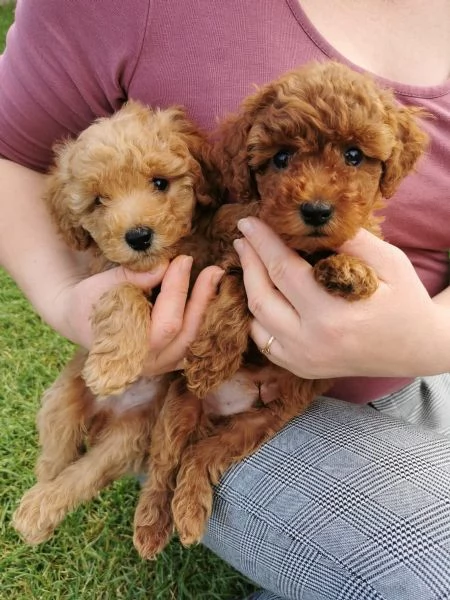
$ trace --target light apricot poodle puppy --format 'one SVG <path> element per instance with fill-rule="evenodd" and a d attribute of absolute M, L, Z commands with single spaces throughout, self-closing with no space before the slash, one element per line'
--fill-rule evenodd
<path fill-rule="evenodd" d="M 46 201 L 63 237 L 72 248 L 90 253 L 92 273 L 119 265 L 138 271 L 149 270 L 181 253 L 197 254 L 194 271 L 198 273 L 210 260 L 210 254 L 202 247 L 202 230 L 209 224 L 213 203 L 207 176 L 207 142 L 182 109 L 153 110 L 136 102 L 129 102 L 111 117 L 98 120 L 76 138 L 57 147 L 55 164 L 48 177 Z M 148 349 L 148 334 L 152 304 L 144 292 L 131 284 L 124 283 L 105 293 L 93 309 L 94 342 L 90 352 L 79 350 L 44 396 L 37 420 L 41 449 L 36 469 L 38 482 L 23 498 L 13 518 L 13 524 L 28 542 L 39 543 L 48 538 L 67 512 L 96 495 L 100 489 L 127 472 L 139 473 L 147 469 L 151 430 L 168 388 L 170 376 L 149 379 L 140 376 Z"/>
<path fill-rule="evenodd" d="M 202 171 L 202 164 L 206 140 L 181 109 L 153 110 L 136 102 L 129 102 L 111 118 L 100 119 L 80 134 L 77 139 L 60 145 L 56 150 L 56 163 L 50 175 L 46 198 L 51 213 L 66 242 L 76 250 L 89 250 L 92 260 L 92 271 L 97 272 L 118 264 L 137 271 L 148 271 L 180 254 L 180 245 L 192 230 L 195 206 L 210 204 Z M 141 374 L 147 351 L 146 339 L 150 321 L 149 300 L 140 289 L 124 282 L 103 295 L 95 307 L 92 319 L 94 341 L 83 369 L 83 377 L 94 394 L 102 396 L 121 392 Z"/>
<path fill-rule="evenodd" d="M 172 384 L 162 409 L 167 418 L 159 418 L 152 435 L 152 475 L 143 491 L 136 515 L 135 542 L 144 556 L 151 557 L 166 543 L 172 526 L 167 516 L 167 503 L 171 502 L 173 520 L 182 542 L 187 545 L 201 539 L 212 505 L 212 489 L 226 469 L 252 452 L 329 387 L 330 381 L 303 380 L 271 364 L 249 339 L 251 314 L 248 308 L 240 263 L 231 242 L 241 235 L 236 226 L 238 219 L 252 214 L 266 221 L 285 242 L 313 265 L 315 279 L 331 293 L 352 301 L 368 298 L 378 287 L 376 274 L 362 260 L 333 251 L 363 228 L 380 235 L 378 210 L 386 199 L 392 197 L 404 177 L 411 171 L 424 150 L 427 140 L 417 123 L 419 109 L 398 105 L 391 92 L 380 88 L 370 77 L 333 62 L 311 64 L 291 72 L 264 86 L 243 102 L 239 111 L 223 123 L 215 150 L 224 185 L 239 203 L 221 206 L 214 220 L 211 236 L 224 250 L 219 265 L 225 269 L 218 294 L 209 305 L 198 335 L 186 359 L 184 379 Z M 242 365 L 261 371 L 261 380 L 278 378 L 279 391 L 275 400 L 237 415 L 225 417 L 207 415 L 202 406 L 202 399 L 235 374 Z"/>

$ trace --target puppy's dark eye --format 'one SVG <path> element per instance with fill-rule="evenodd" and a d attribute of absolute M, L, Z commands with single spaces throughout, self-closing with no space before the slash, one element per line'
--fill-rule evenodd
<path fill-rule="evenodd" d="M 355 167 L 360 165 L 364 158 L 364 154 L 358 147 L 352 147 L 345 150 L 344 155 L 345 160 L 346 164 Z"/>
<path fill-rule="evenodd" d="M 101 196 L 96 196 L 94 200 L 94 204 L 97 208 L 97 206 L 101 206 L 103 204 L 103 200 Z"/>
<path fill-rule="evenodd" d="M 272 162 L 276 169 L 281 170 L 288 168 L 289 161 L 292 155 L 292 152 L 285 150 L 281 150 L 275 154 L 272 159 Z"/>
<path fill-rule="evenodd" d="M 155 188 L 159 191 L 163 192 L 167 190 L 169 186 L 169 182 L 168 180 L 163 178 L 156 177 L 152 179 L 152 183 Z"/>

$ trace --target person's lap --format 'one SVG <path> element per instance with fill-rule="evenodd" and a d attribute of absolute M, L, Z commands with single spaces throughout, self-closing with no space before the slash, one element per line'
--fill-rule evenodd
<path fill-rule="evenodd" d="M 450 440 L 441 434 L 411 425 L 367 407 L 356 406 L 340 401 L 323 398 L 318 400 L 305 414 L 295 419 L 256 453 L 231 469 L 216 488 L 214 506 L 204 544 L 264 589 L 257 600 L 275 600 L 279 598 L 311 600 L 403 600 L 411 597 L 423 600 L 442 599 L 450 596 Z"/>

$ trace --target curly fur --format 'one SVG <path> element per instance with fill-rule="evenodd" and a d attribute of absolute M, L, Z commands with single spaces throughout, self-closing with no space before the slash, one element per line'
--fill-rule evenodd
<path fill-rule="evenodd" d="M 72 248 L 86 250 L 91 254 L 92 273 L 120 264 L 136 271 L 148 270 L 182 252 L 193 254 L 197 248 L 195 271 L 199 271 L 211 258 L 201 244 L 201 231 L 210 220 L 209 211 L 213 209 L 208 161 L 208 143 L 179 107 L 154 111 L 135 102 L 128 102 L 116 115 L 96 121 L 78 137 L 57 147 L 55 165 L 49 174 L 46 201 L 63 237 Z M 143 291 L 125 282 L 103 295 L 93 310 L 94 343 L 90 352 L 79 350 L 44 396 L 37 420 L 41 449 L 36 469 L 38 483 L 25 494 L 14 516 L 13 524 L 29 543 L 39 543 L 51 536 L 55 528 L 71 509 L 96 495 L 100 489 L 127 472 L 138 473 L 147 468 L 151 431 L 170 383 L 170 376 L 151 379 L 139 378 L 148 348 L 147 336 L 152 306 Z M 125 233 L 138 227 L 148 227 L 154 232 L 150 246 L 144 249 L 134 249 L 126 242 Z M 155 188 L 154 178 L 165 178 L 169 184 L 166 190 Z"/>
<path fill-rule="evenodd" d="M 180 253 L 180 242 L 191 232 L 195 204 L 209 205 L 210 197 L 199 159 L 204 163 L 206 141 L 180 108 L 154 111 L 135 102 L 129 102 L 112 117 L 99 120 L 81 133 L 77 140 L 67 142 L 56 148 L 56 163 L 49 177 L 46 198 L 51 213 L 66 242 L 76 250 L 89 249 L 96 261 L 94 270 L 102 270 L 108 266 L 118 264 L 137 271 L 150 270 Z M 92 317 L 94 340 L 82 374 L 95 395 L 107 395 L 121 392 L 140 375 L 147 352 L 145 340 L 150 322 L 150 313 L 145 295 L 131 285 L 124 284 L 104 294 L 95 307 Z M 125 235 L 138 228 L 148 228 L 152 233 L 151 245 L 144 251 L 135 249 L 127 243 Z M 168 180 L 167 190 L 160 191 L 153 182 L 159 179 Z M 123 314 L 127 315 L 127 328 L 123 327 Z"/>
<path fill-rule="evenodd" d="M 247 214 L 255 214 L 268 223 L 287 245 L 313 261 L 325 251 L 330 255 L 317 261 L 313 268 L 316 279 L 332 293 L 354 300 L 370 296 L 377 287 L 376 275 L 356 258 L 333 254 L 333 250 L 353 237 L 361 226 L 380 236 L 378 211 L 387 197 L 392 195 L 404 177 L 411 171 L 428 141 L 414 118 L 421 112 L 416 108 L 398 106 L 391 92 L 381 89 L 370 77 L 355 72 L 343 65 L 330 62 L 322 64 L 314 63 L 283 76 L 244 101 L 240 111 L 223 124 L 216 154 L 225 185 L 243 206 L 222 206 L 215 220 L 219 223 L 225 213 L 235 238 L 238 234 L 236 221 Z M 238 279 L 243 304 L 245 299 L 237 254 L 230 243 L 223 262 L 230 274 L 221 280 L 221 293 L 209 309 L 199 336 L 192 346 L 186 369 L 189 388 L 201 396 L 231 375 L 248 346 L 237 342 L 250 316 L 242 320 L 236 307 L 231 313 L 236 319 L 227 318 L 227 328 L 221 327 L 228 305 L 237 306 L 236 296 L 222 291 L 238 285 L 232 281 Z M 302 213 L 305 206 L 313 207 L 319 204 L 327 206 L 332 216 L 322 223 L 309 223 Z M 356 148 L 364 154 L 358 166 L 346 163 L 345 152 Z M 285 168 L 277 168 L 274 158 L 282 150 L 290 154 Z M 226 351 L 220 366 L 210 337 Z"/>

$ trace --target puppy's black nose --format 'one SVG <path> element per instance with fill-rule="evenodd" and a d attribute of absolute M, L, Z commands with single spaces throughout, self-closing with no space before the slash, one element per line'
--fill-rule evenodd
<path fill-rule="evenodd" d="M 334 211 L 333 206 L 325 202 L 319 200 L 314 202 L 308 202 L 300 205 L 299 210 L 302 218 L 305 224 L 316 227 L 326 224 L 330 219 Z"/>
<path fill-rule="evenodd" d="M 152 242 L 153 234 L 153 230 L 147 227 L 141 226 L 128 230 L 125 235 L 125 239 L 127 243 L 133 250 L 140 251 L 144 251 L 150 247 Z"/>

